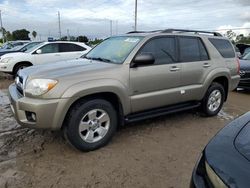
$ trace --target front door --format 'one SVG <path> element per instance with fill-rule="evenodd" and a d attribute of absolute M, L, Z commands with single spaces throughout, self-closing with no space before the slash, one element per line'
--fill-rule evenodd
<path fill-rule="evenodd" d="M 177 62 L 176 43 L 175 37 L 160 37 L 149 40 L 140 50 L 138 54 L 146 53 L 150 53 L 155 57 L 155 62 L 153 65 L 134 67 L 136 68 L 130 68 L 130 86 L 132 112 L 136 112 L 148 109 L 151 109 L 177 103 L 180 96 L 180 92 L 178 88 L 180 87 L 181 64 Z"/>
<path fill-rule="evenodd" d="M 59 47 L 57 43 L 50 43 L 52 44 L 47 44 L 43 46 L 40 48 L 41 52 L 40 54 L 33 54 L 34 58 L 35 56 L 35 61 L 34 65 L 41 64 L 56 62 L 61 60 L 61 55 L 59 51 Z"/>

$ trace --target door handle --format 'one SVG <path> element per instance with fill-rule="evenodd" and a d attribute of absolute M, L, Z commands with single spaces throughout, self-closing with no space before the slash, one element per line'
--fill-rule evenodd
<path fill-rule="evenodd" d="M 172 66 L 174 67 L 171 67 L 170 71 L 175 72 L 175 71 L 179 71 L 180 69 L 180 68 L 176 66 Z"/>
<path fill-rule="evenodd" d="M 203 67 L 207 68 L 211 66 L 212 65 L 208 63 L 204 63 L 203 66 Z"/>
<path fill-rule="evenodd" d="M 55 54 L 55 56 L 60 56 L 60 54 Z"/>

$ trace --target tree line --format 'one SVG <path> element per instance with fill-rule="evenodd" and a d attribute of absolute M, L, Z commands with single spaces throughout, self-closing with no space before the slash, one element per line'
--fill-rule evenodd
<path fill-rule="evenodd" d="M 250 44 L 250 32 L 246 37 L 244 34 L 240 34 L 238 35 L 234 32 L 232 30 L 228 30 L 225 35 L 227 37 L 231 40 L 233 44 L 240 44 L 238 43 Z"/>
<path fill-rule="evenodd" d="M 0 28 L 0 32 L 4 32 L 3 33 L 4 35 L 4 41 L 8 41 L 23 40 L 30 40 L 29 33 L 30 35 L 30 31 L 26 30 L 27 29 L 22 29 L 16 30 L 12 32 L 8 31 L 4 28 L 3 27 L 3 31 Z M 90 45 L 94 45 L 98 44 L 104 40 L 102 39 L 95 38 L 94 40 L 89 40 L 88 37 L 80 35 L 80 36 L 77 37 L 73 36 L 69 36 L 71 37 L 64 36 L 60 39 L 57 40 L 68 41 L 74 41 L 83 42 Z M 37 36 L 37 32 L 36 31 L 32 31 L 31 34 L 34 40 Z M 0 42 L 3 42 L 3 39 L 0 39 Z"/>

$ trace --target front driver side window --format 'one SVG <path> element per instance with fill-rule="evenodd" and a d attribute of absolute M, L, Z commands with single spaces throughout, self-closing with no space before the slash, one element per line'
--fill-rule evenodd
<path fill-rule="evenodd" d="M 42 54 L 51 53 L 58 53 L 59 51 L 59 49 L 58 44 L 48 44 L 46 45 L 41 48 L 40 48 L 42 52 Z"/>
<path fill-rule="evenodd" d="M 163 37 L 159 38 L 153 39 L 146 43 L 142 48 L 140 51 L 140 54 L 146 53 L 150 53 L 154 56 L 155 60 L 155 63 L 153 64 L 168 64 L 175 63 L 177 60 L 176 53 L 175 38 L 173 37 Z"/>

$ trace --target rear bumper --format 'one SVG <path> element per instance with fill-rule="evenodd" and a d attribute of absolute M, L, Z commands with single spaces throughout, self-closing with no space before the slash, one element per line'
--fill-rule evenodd
<path fill-rule="evenodd" d="M 238 75 L 233 76 L 231 77 L 231 81 L 229 90 L 231 91 L 237 88 L 238 85 L 240 81 L 240 76 Z"/>
<path fill-rule="evenodd" d="M 63 120 L 64 120 L 64 116 L 61 110 L 63 109 L 65 104 L 66 104 L 66 99 L 37 99 L 25 97 L 20 94 L 17 90 L 15 84 L 11 84 L 9 88 L 9 93 L 10 105 L 15 118 L 20 125 L 25 127 L 34 128 L 45 129 L 49 129 L 56 130 L 61 128 Z M 35 121 L 34 121 L 30 119 L 30 115 L 31 113 L 35 114 Z"/>

